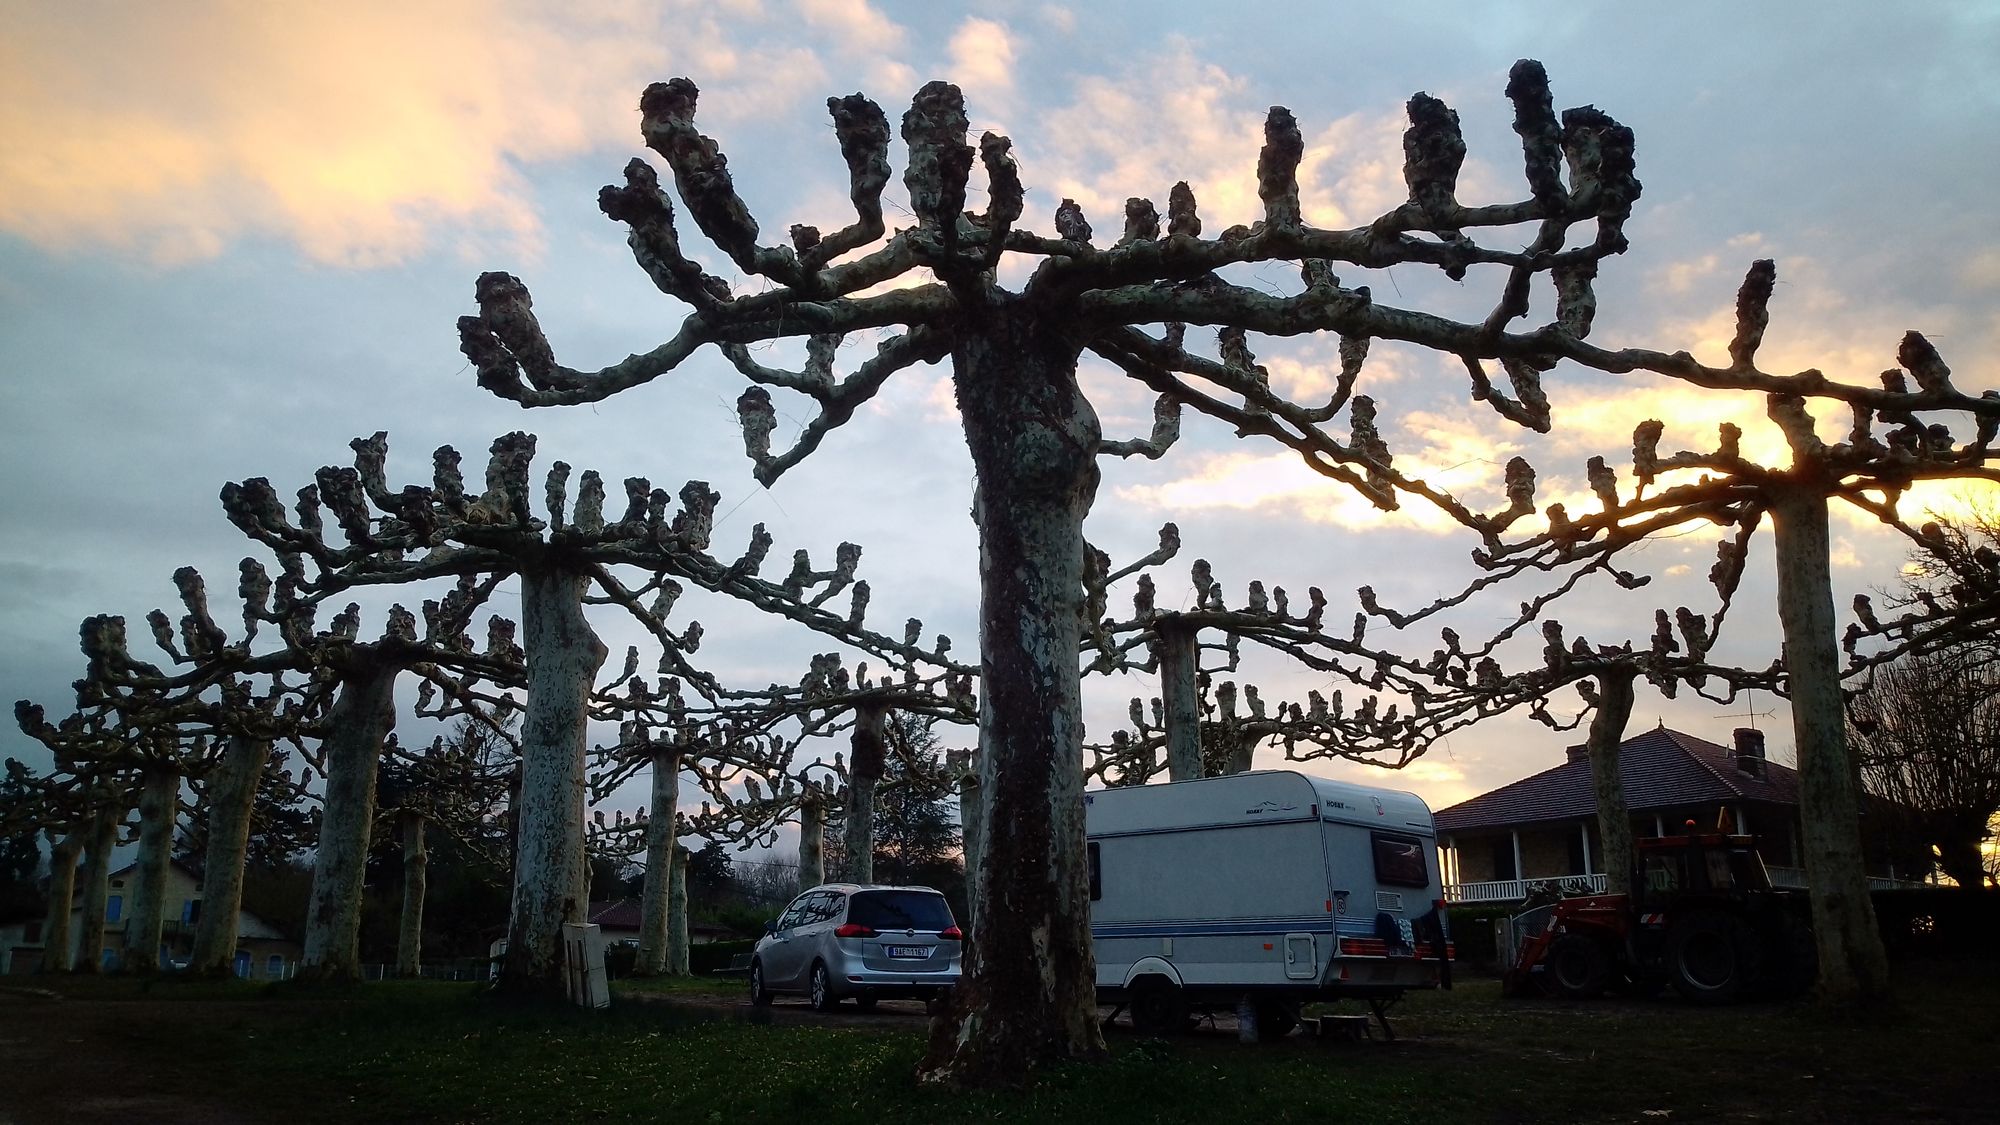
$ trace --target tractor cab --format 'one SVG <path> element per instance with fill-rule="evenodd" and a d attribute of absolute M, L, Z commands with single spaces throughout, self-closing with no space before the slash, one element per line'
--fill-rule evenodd
<path fill-rule="evenodd" d="M 1751 836 L 1691 832 L 1678 835 L 1635 840 L 1636 867 L 1633 882 L 1633 906 L 1641 912 L 1694 896 L 1736 899 L 1774 889 Z"/>

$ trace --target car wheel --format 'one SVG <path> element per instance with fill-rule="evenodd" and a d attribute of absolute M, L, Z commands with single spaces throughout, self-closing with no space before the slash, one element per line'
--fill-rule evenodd
<path fill-rule="evenodd" d="M 815 962 L 811 972 L 809 998 L 812 1009 L 821 1012 L 831 1011 L 837 1004 L 839 999 L 833 993 L 829 974 L 824 963 Z"/>
<path fill-rule="evenodd" d="M 1131 1016 L 1135 1030 L 1143 1035 L 1160 1036 L 1179 1033 L 1184 1030 L 1187 1022 L 1187 1008 L 1185 999 L 1179 986 L 1162 977 L 1151 977 L 1141 982 L 1134 990 L 1130 1000 Z"/>
<path fill-rule="evenodd" d="M 761 962 L 752 962 L 749 980 L 750 1000 L 753 1006 L 762 1007 L 771 1005 L 772 996 L 765 985 Z"/>
<path fill-rule="evenodd" d="M 1603 992 L 1611 977 L 1612 960 L 1603 943 L 1593 937 L 1579 933 L 1567 933 L 1560 936 L 1549 946 L 1544 959 L 1543 985 L 1551 995 L 1567 999 L 1593 999 Z"/>
<path fill-rule="evenodd" d="M 1667 936 L 1666 966 L 1675 989 L 1688 1001 L 1704 1004 L 1723 1004 L 1736 1000 L 1750 980 L 1757 976 L 1758 962 L 1756 936 L 1740 917 L 1711 911 L 1691 914 L 1676 924 Z"/>

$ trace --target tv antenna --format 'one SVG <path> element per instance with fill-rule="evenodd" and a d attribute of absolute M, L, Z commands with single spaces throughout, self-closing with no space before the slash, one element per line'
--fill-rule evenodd
<path fill-rule="evenodd" d="M 1717 716 L 1725 718 L 1741 718 L 1746 719 L 1751 729 L 1757 729 L 1757 718 L 1771 718 L 1774 714 L 1774 708 L 1761 711 L 1754 710 L 1754 699 L 1755 689 L 1745 689 L 1743 700 L 1746 712 L 1733 714 L 1727 713 Z"/>

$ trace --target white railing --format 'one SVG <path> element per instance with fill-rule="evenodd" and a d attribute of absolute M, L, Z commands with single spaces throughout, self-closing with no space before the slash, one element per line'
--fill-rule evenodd
<path fill-rule="evenodd" d="M 1565 894 L 1601 892 L 1605 889 L 1605 875 L 1597 874 L 1479 882 L 1447 883 L 1442 890 L 1447 903 L 1521 902 L 1534 887 L 1544 884 L 1553 885 Z M 1772 886 L 1785 889 L 1805 889 L 1808 885 L 1804 868 L 1768 866 L 1767 870 Z M 1868 880 L 1872 890 L 1907 888 L 1927 885 L 1918 881 L 1871 875 Z"/>
<path fill-rule="evenodd" d="M 1560 876 L 1528 879 L 1445 884 L 1443 897 L 1449 902 L 1477 903 L 1484 902 L 1518 902 L 1526 898 L 1534 887 L 1544 884 L 1553 885 L 1566 894 L 1601 892 L 1605 886 L 1605 874 L 1599 873 L 1590 875 Z"/>

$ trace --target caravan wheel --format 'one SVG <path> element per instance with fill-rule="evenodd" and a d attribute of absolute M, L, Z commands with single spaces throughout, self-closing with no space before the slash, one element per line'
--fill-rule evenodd
<path fill-rule="evenodd" d="M 1264 999 L 1256 1002 L 1255 1008 L 1260 1042 L 1271 1042 L 1285 1037 L 1299 1025 L 1299 1005 L 1290 1002 L 1274 999 Z"/>
<path fill-rule="evenodd" d="M 1147 977 L 1135 984 L 1129 1003 L 1134 1029 L 1142 1035 L 1159 1036 L 1179 1033 L 1185 1029 L 1188 1013 L 1185 999 L 1179 986 L 1165 977 Z"/>

